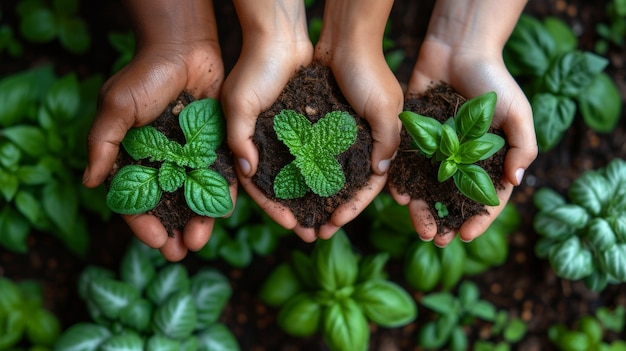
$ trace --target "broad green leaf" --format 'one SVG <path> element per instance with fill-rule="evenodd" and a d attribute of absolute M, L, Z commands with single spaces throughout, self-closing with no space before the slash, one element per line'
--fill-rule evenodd
<path fill-rule="evenodd" d="M 211 165 L 217 160 L 218 156 L 216 152 L 210 149 L 207 149 L 205 146 L 198 142 L 199 143 L 189 143 L 184 145 L 182 149 L 181 159 L 177 160 L 178 165 L 196 169 L 209 167 Z"/>
<path fill-rule="evenodd" d="M 459 150 L 457 154 L 459 158 L 460 163 L 469 164 L 474 163 L 478 161 L 487 159 L 493 155 L 505 145 L 504 139 L 498 135 L 490 133 L 487 133 L 479 138 L 467 141 L 460 145 Z"/>
<path fill-rule="evenodd" d="M 42 129 L 38 127 L 29 125 L 18 125 L 9 127 L 0 130 L 0 137 L 4 137 L 11 141 L 21 149 L 25 153 L 34 157 L 38 157 L 47 153 L 47 139 Z"/>
<path fill-rule="evenodd" d="M 361 259 L 360 258 L 358 272 L 357 283 L 360 283 L 371 280 L 375 280 L 386 279 L 386 274 L 384 271 L 385 264 L 389 261 L 390 255 L 384 252 L 379 252 L 379 253 L 367 255 Z"/>
<path fill-rule="evenodd" d="M 62 125 L 66 123 L 69 123 L 76 118 L 80 103 L 80 98 L 79 85 L 75 74 L 71 73 L 66 75 L 55 82 L 50 88 L 45 96 L 44 107 L 54 122 L 54 123 Z"/>
<path fill-rule="evenodd" d="M 260 300 L 269 306 L 274 307 L 278 307 L 283 305 L 294 295 L 301 290 L 301 286 L 291 266 L 287 263 L 282 263 L 277 266 L 274 269 L 263 283 L 258 294 Z"/>
<path fill-rule="evenodd" d="M 480 292 L 478 286 L 474 282 L 470 281 L 463 281 L 459 286 L 457 293 L 458 299 L 463 309 L 467 309 L 468 306 L 477 303 L 480 298 Z"/>
<path fill-rule="evenodd" d="M 596 292 L 601 292 L 607 287 L 609 278 L 607 272 L 596 269 L 589 275 L 584 278 L 584 282 L 586 287 L 590 290 Z"/>
<path fill-rule="evenodd" d="M 196 254 L 200 257 L 207 260 L 214 260 L 218 258 L 220 249 L 230 238 L 229 234 L 223 226 L 218 224 L 222 222 L 216 222 L 216 225 L 214 225 L 212 233 L 210 239 Z"/>
<path fill-rule="evenodd" d="M 181 345 L 181 341 L 172 339 L 166 336 L 159 334 L 154 334 L 148 338 L 146 342 L 146 350 L 155 351 L 180 351 Z"/>
<path fill-rule="evenodd" d="M 89 299 L 94 302 L 102 313 L 107 317 L 113 319 L 117 318 L 122 309 L 138 300 L 140 295 L 138 291 L 130 284 L 107 278 L 101 278 L 92 280 L 89 287 Z"/>
<path fill-rule="evenodd" d="M 237 235 L 244 235 L 249 245 L 255 253 L 262 256 L 266 256 L 273 253 L 278 244 L 278 234 L 273 229 L 273 227 L 265 224 L 259 224 L 255 225 L 246 225 L 238 230 Z"/>
<path fill-rule="evenodd" d="M 43 216 L 43 212 L 40 201 L 30 192 L 26 191 L 18 190 L 14 200 L 14 204 L 17 209 L 23 216 L 29 220 L 32 225 L 36 225 L 39 221 L 40 222 Z"/>
<path fill-rule="evenodd" d="M 184 167 L 183 167 L 171 162 L 164 162 L 159 169 L 157 177 L 159 185 L 163 191 L 170 192 L 174 192 L 183 185 L 187 177 L 187 175 Z"/>
<path fill-rule="evenodd" d="M 608 74 L 602 72 L 578 95 L 577 100 L 580 112 L 586 124 L 592 129 L 597 132 L 604 133 L 608 133 L 614 130 L 621 115 L 622 106 L 620 93 L 614 82 Z"/>
<path fill-rule="evenodd" d="M 28 314 L 28 318 L 25 318 L 25 322 L 26 334 L 29 340 L 33 345 L 37 345 L 51 347 L 53 346 L 59 337 L 61 332 L 61 325 L 57 317 L 51 312 L 42 308 L 32 310 Z"/>
<path fill-rule="evenodd" d="M 404 289 L 395 283 L 384 280 L 370 280 L 356 286 L 352 297 L 369 320 L 380 326 L 388 328 L 394 328 L 406 325 L 414 320 L 417 316 L 417 309 L 414 299 Z"/>
<path fill-rule="evenodd" d="M 576 49 L 578 45 L 578 40 L 571 27 L 558 17 L 547 17 L 543 19 L 543 25 L 546 30 L 554 40 L 553 41 L 555 45 L 555 54 L 572 51 Z"/>
<path fill-rule="evenodd" d="M 595 251 L 601 252 L 610 249 L 616 242 L 616 237 L 608 221 L 600 217 L 596 217 L 591 220 L 588 225 L 586 229 L 587 233 L 586 232 L 585 237 L 591 245 Z"/>
<path fill-rule="evenodd" d="M 448 290 L 453 288 L 460 280 L 463 274 L 463 269 L 465 262 L 466 252 L 458 236 L 457 236 L 444 248 L 438 248 L 436 249 L 439 253 L 442 268 L 440 282 L 443 290 Z"/>
<path fill-rule="evenodd" d="M 508 324 L 505 328 L 503 332 L 503 336 L 506 341 L 511 343 L 515 343 L 521 340 L 525 335 L 528 328 L 526 323 L 522 320 L 518 318 L 513 318 Z"/>
<path fill-rule="evenodd" d="M 66 238 L 70 238 L 75 236 L 78 219 L 79 206 L 77 190 L 76 186 L 67 182 L 53 182 L 48 184 L 43 188 L 41 201 L 45 212 L 51 220 L 61 231 Z"/>
<path fill-rule="evenodd" d="M 424 292 L 428 292 L 435 288 L 440 281 L 443 268 L 436 247 L 430 242 L 417 241 L 412 248 L 408 251 L 408 255 L 405 261 L 404 266 L 405 278 L 410 285 L 416 290 Z"/>
<path fill-rule="evenodd" d="M 615 235 L 617 240 L 620 242 L 626 243 L 626 213 L 621 215 L 614 217 L 608 219 L 610 226 L 613 231 Z"/>
<path fill-rule="evenodd" d="M 494 321 L 496 314 L 496 310 L 495 306 L 491 303 L 487 301 L 482 300 L 478 300 L 471 304 L 465 306 L 466 313 L 481 319 L 485 321 Z"/>
<path fill-rule="evenodd" d="M 295 162 L 291 162 L 281 169 L 274 181 L 274 190 L 276 198 L 285 199 L 292 199 L 299 198 L 305 195 L 310 189 L 306 182 L 304 177 Z"/>
<path fill-rule="evenodd" d="M 577 322 L 577 330 L 581 331 L 587 335 L 589 341 L 593 344 L 597 344 L 602 342 L 604 331 L 601 324 L 592 316 L 586 315 L 581 317 Z"/>
<path fill-rule="evenodd" d="M 549 256 L 550 263 L 553 269 L 558 276 L 564 279 L 573 280 L 578 280 L 592 273 L 593 269 L 592 258 L 591 252 L 583 247 L 578 237 L 576 236 L 571 236 L 571 237 L 559 244 L 554 246 L 550 251 Z"/>
<path fill-rule="evenodd" d="M 122 214 L 139 214 L 153 209 L 158 203 L 161 197 L 161 190 L 157 181 L 158 170 L 144 166 L 134 165 L 130 165 L 121 168 L 112 179 L 106 199 L 107 205 L 112 211 Z"/>
<path fill-rule="evenodd" d="M 548 151 L 558 144 L 566 130 L 571 126 L 576 112 L 576 103 L 570 98 L 565 96 L 555 95 L 548 93 L 539 93 L 532 97 L 531 102 L 538 146 L 540 151 L 544 152 Z"/>
<path fill-rule="evenodd" d="M 342 189 L 345 183 L 345 177 L 340 163 L 335 158 L 312 153 L 296 159 L 294 162 L 300 170 L 304 178 L 306 183 L 314 193 L 322 197 L 328 197 L 334 195 Z M 312 148 L 304 148 L 310 151 L 315 150 Z"/>
<path fill-rule="evenodd" d="M 347 298 L 336 302 L 326 308 L 322 320 L 322 334 L 325 341 L 331 350 L 336 351 L 363 351 L 367 350 L 370 335 L 367 321 L 362 311 L 354 300 Z"/>
<path fill-rule="evenodd" d="M 112 336 L 112 334 L 106 327 L 95 324 L 82 322 L 71 326 L 61 335 L 54 348 L 55 351 L 94 351 L 99 350 L 99 346 Z"/>
<path fill-rule="evenodd" d="M 177 339 L 182 340 L 189 337 L 195 330 L 197 323 L 197 312 L 193 298 L 188 291 L 178 291 L 170 294 L 164 302 L 156 307 L 153 318 L 154 327 L 156 331 L 173 339 Z"/>
<path fill-rule="evenodd" d="M 146 287 L 156 274 L 156 271 L 149 258 L 144 255 L 137 246 L 130 246 L 122 258 L 120 265 L 120 276 L 121 280 L 135 287 L 139 292 L 143 292 Z"/>
<path fill-rule="evenodd" d="M 57 20 L 53 12 L 49 8 L 40 7 L 28 12 L 21 17 L 20 28 L 21 34 L 30 41 L 37 43 L 44 43 L 49 42 L 55 38 L 58 32 L 57 24 Z"/>
<path fill-rule="evenodd" d="M 124 333 L 112 335 L 112 336 L 101 344 L 98 349 L 100 351 L 144 351 L 144 342 L 140 336 L 136 332 L 125 331 Z"/>
<path fill-rule="evenodd" d="M 137 160 L 149 158 L 152 161 L 165 161 L 178 162 L 183 153 L 181 145 L 168 139 L 165 135 L 152 126 L 145 126 L 137 128 L 131 128 L 127 133 L 122 142 L 123 147 L 133 159 Z"/>
<path fill-rule="evenodd" d="M 312 126 L 311 142 L 314 142 L 318 147 L 323 148 L 330 154 L 334 156 L 346 151 L 356 140 L 358 130 L 355 119 L 347 112 L 343 111 L 332 111 L 327 114 Z"/>
<path fill-rule="evenodd" d="M 115 278 L 115 274 L 113 271 L 97 266 L 89 265 L 84 268 L 80 274 L 77 285 L 78 296 L 84 300 L 89 300 L 90 292 L 90 286 L 92 281 L 96 280 L 113 279 Z"/>
<path fill-rule="evenodd" d="M 558 58 L 554 60 L 544 77 L 544 82 L 548 92 L 572 98 L 575 98 L 591 84 L 598 74 L 602 72 L 608 63 L 607 59 L 589 52 L 573 51 L 561 54 Z"/>
<path fill-rule="evenodd" d="M 427 308 L 432 310 L 442 315 L 457 315 L 461 313 L 459 303 L 451 293 L 445 292 L 436 292 L 423 296 L 420 301 L 420 304 Z"/>
<path fill-rule="evenodd" d="M 623 188 L 623 184 L 626 184 L 626 161 L 620 158 L 613 158 L 603 169 L 603 174 L 606 179 L 612 186 L 613 190 L 616 194 L 620 192 Z M 626 203 L 621 199 L 617 199 L 617 202 L 614 196 L 612 207 L 617 203 L 618 204 L 615 209 L 621 212 L 621 210 L 626 209 Z"/>
<path fill-rule="evenodd" d="M 44 166 L 40 164 L 34 165 L 26 165 L 20 166 L 17 170 L 16 174 L 19 180 L 20 184 L 29 185 L 39 185 L 47 183 L 52 181 L 52 174 Z M 0 172 L 5 171 L 0 168 Z"/>
<path fill-rule="evenodd" d="M 18 147 L 12 142 L 8 140 L 0 139 L 0 165 L 10 171 L 14 171 L 18 168 L 20 161 L 22 157 L 22 153 Z"/>
<path fill-rule="evenodd" d="M 197 334 L 198 342 L 198 351 L 239 351 L 240 349 L 236 338 L 224 324 L 217 323 L 211 325 L 206 329 Z"/>
<path fill-rule="evenodd" d="M 11 280 L 5 277 L 0 277 L 0 288 L 3 292 L 0 296 L 0 316 L 9 311 L 18 309 L 22 302 L 22 294 L 17 284 L 16 284 Z"/>
<path fill-rule="evenodd" d="M 312 132 L 311 122 L 306 117 L 291 110 L 284 110 L 274 117 L 274 129 L 276 132 L 279 140 L 283 142 L 289 149 L 292 155 L 299 157 L 303 155 L 303 146 L 310 140 Z"/>
<path fill-rule="evenodd" d="M 148 299 L 156 305 L 162 305 L 169 296 L 177 291 L 188 292 L 190 288 L 190 279 L 187 269 L 181 263 L 173 263 L 167 265 L 157 272 L 157 274 L 150 282 L 146 288 L 145 295 Z"/>
<path fill-rule="evenodd" d="M 203 216 L 214 217 L 221 217 L 227 214 L 232 210 L 233 206 L 228 183 L 219 173 L 209 169 L 199 169 L 187 173 L 187 178 L 184 184 L 184 192 L 187 205 L 196 213 Z"/>
<path fill-rule="evenodd" d="M 544 187 L 539 189 L 534 193 L 533 198 L 533 202 L 536 207 L 541 211 L 549 211 L 553 209 L 566 203 L 566 199 L 554 190 L 548 187 Z"/>
<path fill-rule="evenodd" d="M 441 132 L 441 139 L 439 149 L 444 155 L 449 157 L 458 154 L 460 142 L 455 130 L 447 124 L 443 124 Z"/>
<path fill-rule="evenodd" d="M 12 251 L 22 253 L 26 253 L 28 250 L 27 238 L 30 232 L 31 227 L 29 221 L 19 213 L 10 205 L 5 205 L 0 212 L 0 242 L 2 246 Z"/>
<path fill-rule="evenodd" d="M 204 268 L 195 274 L 191 279 L 190 293 L 197 309 L 197 315 L 198 329 L 205 327 L 218 321 L 221 314 L 227 302 L 230 298 L 232 294 L 232 289 L 229 280 L 222 274 L 218 271 L 213 269 Z"/>
<path fill-rule="evenodd" d="M 429 157 L 433 155 L 440 147 L 439 142 L 440 144 L 442 129 L 442 124 L 433 118 L 425 116 L 409 111 L 404 111 L 398 115 L 405 128 L 411 136 L 420 150 Z"/>
<path fill-rule="evenodd" d="M 69 51 L 76 54 L 80 54 L 84 53 L 89 49 L 91 38 L 88 32 L 87 26 L 83 19 L 76 17 L 64 18 L 59 22 L 59 39 L 62 45 Z"/>
<path fill-rule="evenodd" d="M 340 230 L 329 239 L 325 240 L 318 240 L 315 244 L 312 254 L 314 273 L 321 288 L 326 291 L 333 292 L 345 287 L 352 286 L 356 280 L 358 272 L 358 261 L 357 257 L 353 251 L 348 237 L 343 230 Z"/>
<path fill-rule="evenodd" d="M 322 284 L 317 280 L 315 270 L 313 259 L 300 251 L 293 251 L 292 254 L 292 267 L 294 271 L 296 277 L 298 277 L 301 284 L 307 288 L 316 290 L 322 288 Z"/>
<path fill-rule="evenodd" d="M 215 150 L 219 147 L 223 140 L 225 131 L 225 126 L 219 101 L 215 99 L 207 98 L 206 99 L 196 100 L 185 106 L 179 115 L 179 122 L 187 144 L 196 144 L 201 145 L 204 150 Z"/>
<path fill-rule="evenodd" d="M 25 323 L 28 317 L 19 309 L 14 309 L 2 314 L 0 318 L 0 334 L 0 349 L 7 350 L 18 345 L 19 342 L 24 334 Z"/>
<path fill-rule="evenodd" d="M 450 336 L 450 351 L 463 351 L 468 349 L 468 338 L 462 326 L 456 326 L 453 330 Z"/>
<path fill-rule="evenodd" d="M 464 244 L 467 255 L 473 259 L 491 266 L 498 266 L 503 264 L 506 260 L 508 256 L 508 245 L 506 235 L 509 233 L 498 230 L 497 225 L 491 225 L 484 233 L 470 242 Z"/>
<path fill-rule="evenodd" d="M 572 183 L 568 191 L 568 194 L 573 202 L 587 209 L 591 214 L 596 216 L 601 214 L 605 205 L 607 204 L 612 194 L 611 190 L 612 186 L 603 176 L 599 171 L 591 170 L 587 170 Z"/>
<path fill-rule="evenodd" d="M 147 332 L 151 325 L 152 317 L 155 306 L 148 300 L 141 298 L 124 307 L 120 310 L 118 320 L 125 326 L 139 332 Z"/>
<path fill-rule="evenodd" d="M 440 332 L 441 330 L 438 326 L 436 322 L 428 322 L 419 330 L 418 341 L 418 345 L 426 349 L 430 349 L 437 350 L 442 348 L 444 344 L 448 341 L 449 334 L 445 334 Z"/>
<path fill-rule="evenodd" d="M 20 182 L 18 175 L 13 172 L 10 172 L 1 167 L 0 168 L 0 192 L 6 202 L 11 202 L 15 196 L 19 188 Z"/>
<path fill-rule="evenodd" d="M 519 17 L 518 21 L 505 46 L 504 51 L 505 61 L 509 70 L 515 75 L 528 75 L 537 77 L 542 76 L 549 66 L 557 50 L 557 45 L 552 37 L 540 21 L 529 15 L 524 14 Z"/>
<path fill-rule="evenodd" d="M 603 252 L 602 253 L 602 257 L 606 270 L 610 277 L 614 279 L 620 283 L 626 282 L 626 243 L 620 243 L 614 245 Z"/>
<path fill-rule="evenodd" d="M 496 206 L 500 203 L 496 193 L 496 191 L 491 179 L 484 169 L 476 165 L 458 165 L 458 171 L 453 175 L 455 184 L 462 194 L 475 201 L 490 206 Z"/>
<path fill-rule="evenodd" d="M 318 331 L 320 327 L 320 323 L 323 309 L 309 293 L 299 293 L 286 301 L 280 310 L 277 318 L 277 322 L 281 329 L 290 335 L 304 337 L 312 335 Z"/>
<path fill-rule="evenodd" d="M 463 143 L 470 140 L 479 138 L 487 132 L 490 126 L 494 114 L 497 97 L 496 92 L 489 92 L 473 98 L 465 102 L 458 110 L 455 119 L 456 132 L 458 133 L 459 141 Z"/>
<path fill-rule="evenodd" d="M 43 65 L 36 69 L 16 73 L 4 78 L 0 79 L 0 127 L 9 127 L 21 122 L 28 118 L 32 111 L 36 109 L 37 103 L 43 93 L 55 79 L 54 72 L 51 65 Z"/>
<path fill-rule="evenodd" d="M 591 218 L 585 209 L 579 205 L 571 204 L 566 204 L 548 211 L 543 212 L 550 220 L 565 224 L 570 228 L 568 231 L 572 229 L 581 229 L 587 226 Z M 551 237 L 556 237 L 552 235 L 561 235 L 557 233 L 549 233 L 546 231 L 556 230 L 553 226 L 559 224 L 551 224 L 546 221 L 542 221 L 541 225 L 545 227 L 542 228 L 536 228 L 544 235 Z"/>
<path fill-rule="evenodd" d="M 192 336 L 182 341 L 178 350 L 179 351 L 198 351 L 200 346 L 199 343 L 198 336 L 197 338 L 194 334 Z M 215 325 L 215 324 L 211 326 L 211 327 Z"/>
<path fill-rule="evenodd" d="M 452 160 L 445 160 L 440 163 L 438 170 L 437 177 L 438 182 L 443 182 L 447 180 L 455 174 L 458 170 L 458 163 Z"/>

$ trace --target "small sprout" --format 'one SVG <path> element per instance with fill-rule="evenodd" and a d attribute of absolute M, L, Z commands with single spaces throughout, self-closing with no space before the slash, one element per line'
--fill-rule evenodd
<path fill-rule="evenodd" d="M 441 218 L 445 218 L 449 213 L 447 208 L 446 205 L 440 202 L 436 202 L 435 204 L 435 208 L 437 211 L 438 217 Z"/>

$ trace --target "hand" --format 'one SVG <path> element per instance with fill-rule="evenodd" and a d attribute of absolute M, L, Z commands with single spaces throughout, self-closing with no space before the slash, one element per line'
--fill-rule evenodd
<path fill-rule="evenodd" d="M 157 23 L 151 15 L 145 12 L 146 6 L 132 1 L 129 5 L 138 26 L 138 49 L 136 55 L 130 63 L 107 81 L 101 89 L 99 106 L 88 139 L 88 164 L 83 177 L 83 184 L 88 187 L 94 187 L 102 183 L 111 171 L 119 150 L 119 146 L 129 128 L 146 125 L 155 120 L 162 112 L 183 90 L 187 90 L 196 98 L 217 97 L 223 79 L 224 71 L 215 26 L 206 22 L 212 16 L 212 5 L 210 1 L 198 1 L 211 6 L 203 12 L 197 12 L 195 17 L 184 5 L 190 5 L 193 1 L 177 3 L 178 8 L 183 14 L 173 11 L 188 21 L 191 29 L 178 25 L 169 26 L 177 22 L 177 18 L 163 18 Z M 156 217 L 145 214 L 122 216 L 136 236 L 148 246 L 159 249 L 168 260 L 177 261 L 185 257 L 188 249 L 197 250 L 203 247 L 210 237 L 214 219 L 205 217 L 191 218 L 184 229 L 184 234 L 176 233 L 174 238 L 168 237 L 166 230 Z M 164 26 L 169 29 L 161 37 L 157 36 Z M 197 19 L 202 25 L 193 27 L 193 19 Z M 230 188 L 232 194 L 236 194 L 236 184 Z M 157 13 L 159 8 L 153 8 Z"/>
<path fill-rule="evenodd" d="M 258 115 L 269 108 L 278 97 L 289 80 L 298 69 L 311 63 L 313 52 L 313 47 L 308 37 L 304 5 L 301 0 L 273 1 L 248 1 L 240 0 L 234 2 L 242 28 L 243 42 L 240 58 L 226 79 L 222 91 L 222 102 L 227 121 L 227 139 L 236 161 L 236 169 L 240 183 L 255 202 L 274 220 L 287 229 L 292 230 L 306 242 L 312 242 L 317 238 L 313 229 L 300 226 L 291 211 L 280 203 L 271 200 L 252 182 L 252 177 L 256 172 L 259 158 L 257 149 L 252 141 Z"/>

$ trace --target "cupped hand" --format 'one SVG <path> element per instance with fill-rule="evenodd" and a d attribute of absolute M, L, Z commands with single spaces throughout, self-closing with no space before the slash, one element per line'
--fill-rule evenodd
<path fill-rule="evenodd" d="M 217 97 L 223 80 L 224 72 L 220 49 L 215 41 L 206 40 L 190 42 L 166 43 L 142 46 L 130 63 L 107 81 L 101 89 L 98 109 L 88 137 L 88 162 L 83 179 L 84 186 L 94 187 L 102 183 L 111 171 L 119 151 L 120 144 L 129 129 L 149 124 L 157 118 L 171 101 L 175 100 L 182 91 L 188 91 L 196 98 Z M 156 217 L 146 214 L 122 216 L 137 237 L 150 247 L 158 248 L 168 260 L 177 261 L 185 257 L 187 250 L 198 250 L 209 240 L 214 219 L 205 217 L 193 217 L 186 226 L 183 235 L 177 235 L 173 238 L 168 237 L 166 230 Z M 230 193 L 236 193 L 236 185 L 232 185 Z"/>
<path fill-rule="evenodd" d="M 446 83 L 468 99 L 490 91 L 496 92 L 498 98 L 492 127 L 504 131 L 510 148 L 506 155 L 502 182 L 503 188 L 496 191 L 501 205 L 487 208 L 489 215 L 480 215 L 469 218 L 458 228 L 448 228 L 442 233 L 438 233 L 427 204 L 422 199 L 411 199 L 406 195 L 401 195 L 391 189 L 395 199 L 399 204 L 408 204 L 415 230 L 423 240 L 434 240 L 435 244 L 441 247 L 446 246 L 455 236 L 446 234 L 457 230 L 462 241 L 470 241 L 484 232 L 500 213 L 510 198 L 513 188 L 521 183 L 524 172 L 537 156 L 537 148 L 531 108 L 526 96 L 506 68 L 500 53 L 491 54 L 476 48 L 467 47 L 453 48 L 441 42 L 427 39 L 423 44 L 407 88 L 407 96 L 418 95 L 434 84 Z"/>

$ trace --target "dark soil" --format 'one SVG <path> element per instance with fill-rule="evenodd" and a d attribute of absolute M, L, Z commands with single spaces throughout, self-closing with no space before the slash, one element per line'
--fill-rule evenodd
<path fill-rule="evenodd" d="M 173 192 L 163 192 L 160 200 L 154 209 L 151 210 L 147 213 L 158 217 L 170 236 L 174 237 L 174 230 L 183 230 L 185 225 L 192 216 L 197 215 L 188 206 L 185 199 L 183 187 Z M 178 116 L 181 110 L 187 105 L 195 100 L 193 96 L 186 92 L 182 92 L 176 100 L 171 102 L 159 117 L 150 125 L 165 135 L 169 139 L 177 142 L 183 146 L 185 142 L 185 138 L 179 123 Z M 225 178 L 230 185 L 235 184 L 236 180 L 236 175 L 233 168 L 232 157 L 232 152 L 227 148 L 226 143 L 223 143 L 216 151 L 218 158 L 209 168 L 217 172 Z M 134 164 L 156 168 L 160 167 L 161 162 L 152 162 L 147 159 L 135 160 L 125 151 L 123 147 L 120 147 L 120 151 L 113 169 L 106 182 L 107 186 L 119 169 L 127 165 Z"/>
<path fill-rule="evenodd" d="M 466 197 L 457 189 L 452 178 L 440 183 L 437 179 L 439 163 L 434 163 L 432 159 L 422 156 L 412 145 L 412 138 L 406 130 L 402 127 L 401 136 L 401 143 L 396 157 L 392 162 L 389 173 L 390 182 L 397 191 L 402 194 L 409 194 L 412 199 L 422 199 L 430 206 L 431 212 L 437 224 L 438 233 L 442 234 L 451 230 L 458 229 L 467 218 L 477 215 L 487 214 L 488 211 L 484 205 Z M 411 97 L 405 101 L 404 110 L 431 117 L 442 123 L 456 114 L 459 107 L 467 100 L 445 84 L 439 84 L 432 87 L 420 96 Z M 490 158 L 476 163 L 488 173 L 496 189 L 502 188 L 503 166 L 507 148 L 504 147 Z M 447 216 L 440 218 L 435 209 L 436 202 L 445 204 L 449 212 Z M 504 137 L 503 133 L 490 129 L 489 133 L 496 133 Z"/>
<path fill-rule="evenodd" d="M 259 115 L 256 126 L 254 141 L 259 151 L 259 165 L 253 181 L 268 197 L 288 207 L 302 226 L 317 228 L 326 223 L 336 208 L 352 198 L 354 194 L 366 184 L 371 172 L 370 156 L 372 143 L 371 130 L 366 121 L 357 115 L 344 98 L 329 68 L 317 61 L 308 66 L 301 68 L 290 80 L 278 98 L 268 110 Z M 333 110 L 349 112 L 357 122 L 358 133 L 355 143 L 347 150 L 337 157 L 346 177 L 345 186 L 336 194 L 330 197 L 321 197 L 310 191 L 303 197 L 296 199 L 284 199 L 276 198 L 274 192 L 274 179 L 283 167 L 294 160 L 287 147 L 277 137 L 273 127 L 273 118 L 283 110 L 292 110 L 307 117 L 313 124 Z"/>

